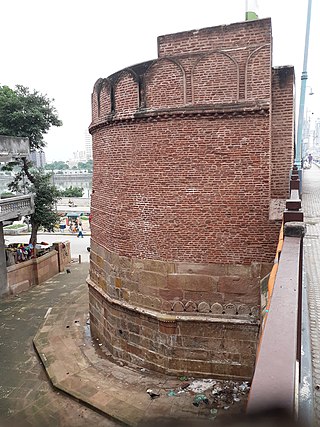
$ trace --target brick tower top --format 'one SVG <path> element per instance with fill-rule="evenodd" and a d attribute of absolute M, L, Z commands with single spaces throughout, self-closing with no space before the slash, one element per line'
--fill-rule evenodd
<path fill-rule="evenodd" d="M 249 46 L 260 45 L 266 43 L 271 43 L 272 36 L 271 31 L 271 18 L 235 23 L 228 25 L 223 25 L 196 30 L 187 31 L 183 32 L 165 35 L 158 37 L 158 57 L 173 56 L 188 54 L 195 52 L 206 52 L 214 50 L 218 50 L 246 48 Z"/>

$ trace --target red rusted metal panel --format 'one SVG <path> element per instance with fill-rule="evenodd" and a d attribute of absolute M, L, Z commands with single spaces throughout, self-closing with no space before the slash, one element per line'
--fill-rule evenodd
<path fill-rule="evenodd" d="M 296 368 L 299 325 L 299 300 L 300 266 L 300 251 L 301 237 L 285 237 L 268 316 L 260 343 L 260 347 L 247 408 L 248 413 L 279 407 L 283 408 L 292 413 L 294 409 L 296 376 Z"/>

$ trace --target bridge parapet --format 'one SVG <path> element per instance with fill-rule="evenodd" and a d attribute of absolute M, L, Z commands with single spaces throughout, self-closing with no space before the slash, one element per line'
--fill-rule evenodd
<path fill-rule="evenodd" d="M 283 245 L 275 260 L 275 266 L 277 270 L 274 282 L 268 285 L 271 297 L 268 306 L 267 313 L 261 328 L 260 340 L 255 369 L 247 409 L 248 414 L 278 408 L 282 408 L 294 416 L 296 409 L 298 384 L 300 375 L 301 340 L 302 261 L 303 239 L 305 232 L 305 225 L 303 221 L 303 215 L 299 193 L 299 186 L 295 189 L 297 180 L 293 172 L 290 182 L 290 199 L 287 200 L 286 209 L 283 216 L 284 228 L 284 236 Z"/>
<path fill-rule="evenodd" d="M 9 198 L 4 199 L 0 199 L 0 221 L 4 221 L 16 218 L 23 216 L 32 214 L 34 211 L 34 201 L 32 195 L 24 195 L 22 196 L 17 196 Z"/>

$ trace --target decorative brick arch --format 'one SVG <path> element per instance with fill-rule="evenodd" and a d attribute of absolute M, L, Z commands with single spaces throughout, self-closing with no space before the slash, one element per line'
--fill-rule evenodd
<path fill-rule="evenodd" d="M 111 88 L 110 81 L 107 79 L 101 79 L 101 80 L 97 89 L 98 111 L 98 117 L 103 117 L 107 115 L 111 112 Z"/>
<path fill-rule="evenodd" d="M 134 71 L 129 68 L 123 70 L 118 74 L 116 79 L 113 84 L 114 104 L 114 110 L 117 115 L 135 113 L 139 107 L 140 102 L 139 89 L 139 80 L 137 75 Z"/>
<path fill-rule="evenodd" d="M 144 77 L 145 106 L 149 109 L 156 109 L 180 107 L 186 104 L 186 78 L 184 69 L 178 61 L 170 58 L 161 58 L 154 61 L 150 66 Z"/>
<path fill-rule="evenodd" d="M 95 83 L 91 97 L 92 109 L 92 120 L 93 122 L 98 119 L 98 118 L 100 114 L 100 92 L 102 79 L 100 79 Z"/>
<path fill-rule="evenodd" d="M 214 51 L 200 57 L 195 64 L 192 70 L 191 82 L 192 86 L 192 103 L 197 104 L 209 104 L 230 102 L 239 100 L 239 67 L 237 61 L 228 54 L 221 51 Z"/>
<path fill-rule="evenodd" d="M 260 46 L 251 52 L 247 59 L 246 63 L 245 72 L 245 99 L 259 99 L 268 98 L 270 93 L 271 83 L 271 65 L 270 44 L 266 44 L 261 46 Z M 268 66 L 265 65 L 267 62 Z"/>

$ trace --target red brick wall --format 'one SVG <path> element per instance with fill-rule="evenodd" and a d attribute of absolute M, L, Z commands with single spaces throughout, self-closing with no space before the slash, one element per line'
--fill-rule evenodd
<path fill-rule="evenodd" d="M 293 67 L 279 67 L 273 70 L 272 77 L 272 157 L 271 161 L 272 169 L 271 194 L 272 198 L 289 198 L 289 181 L 290 167 L 293 163 L 294 153 L 293 145 L 294 135 L 294 71 Z"/>
<path fill-rule="evenodd" d="M 293 89 L 289 78 L 283 82 L 283 75 L 276 73 L 271 81 L 271 20 L 266 19 L 158 37 L 159 59 L 130 67 L 96 83 L 93 96 L 93 120 L 90 128 L 93 138 L 94 169 L 92 203 L 92 236 L 89 290 L 91 300 L 90 311 L 93 334 L 100 337 L 115 357 L 167 372 L 191 372 L 221 375 L 250 376 L 254 364 L 260 278 L 273 260 L 278 238 L 279 223 L 268 220 L 271 197 L 283 194 L 285 173 L 291 166 L 291 153 L 279 159 L 279 154 L 292 147 L 291 131 L 293 115 Z M 219 349 L 210 349 L 210 343 L 218 339 L 221 332 L 226 340 Z M 168 343 L 162 349 L 154 344 L 162 340 Z M 219 327 L 211 328 L 214 321 L 220 321 Z M 229 337 L 227 324 L 233 324 Z M 152 340 L 148 335 L 150 328 L 153 332 Z"/>
<path fill-rule="evenodd" d="M 251 52 L 247 59 L 246 66 L 246 99 L 270 99 L 271 83 L 271 53 L 269 45 L 264 45 L 257 48 Z"/>
<path fill-rule="evenodd" d="M 134 79 L 133 75 L 127 72 L 122 72 L 120 75 L 115 85 L 115 110 L 117 113 L 117 115 L 124 115 L 136 112 L 136 111 L 139 106 L 139 101 L 138 103 L 139 95 L 138 88 L 137 84 Z"/>
<path fill-rule="evenodd" d="M 193 71 L 193 84 L 194 104 L 208 104 L 238 101 L 238 66 L 236 62 L 231 59 L 228 55 L 218 52 L 214 52 L 200 58 L 195 64 Z"/>
<path fill-rule="evenodd" d="M 96 131 L 93 136 L 94 156 L 94 166 L 92 205 L 92 238 L 101 245 L 122 255 L 149 258 L 184 261 L 249 264 L 254 261 L 268 262 L 273 259 L 278 230 L 268 219 L 270 184 L 268 166 L 270 162 L 269 116 L 254 114 L 249 116 L 220 117 L 215 119 L 203 117 L 175 118 L 151 121 L 143 120 L 111 126 Z"/>
<path fill-rule="evenodd" d="M 217 49 L 227 49 L 238 48 L 241 46 L 257 46 L 262 44 L 271 42 L 271 20 L 269 18 L 256 21 L 241 22 L 229 25 L 222 25 L 217 27 L 213 27 L 160 36 L 158 38 L 158 57 L 168 56 L 172 56 L 194 52 L 203 51 L 211 51 Z"/>
<path fill-rule="evenodd" d="M 96 114 L 103 117 L 110 113 L 111 109 L 111 108 L 110 86 L 107 81 L 106 83 L 102 85 L 101 90 L 99 94 L 99 98 L 100 102 L 99 103 L 99 107 Z M 94 114 L 95 112 L 95 103 L 94 105 Z"/>
<path fill-rule="evenodd" d="M 148 69 L 145 78 L 147 82 L 146 87 L 146 107 L 155 109 L 157 108 L 180 107 L 184 105 L 184 71 L 180 64 L 172 61 L 172 60 L 163 59 L 156 62 Z"/>

